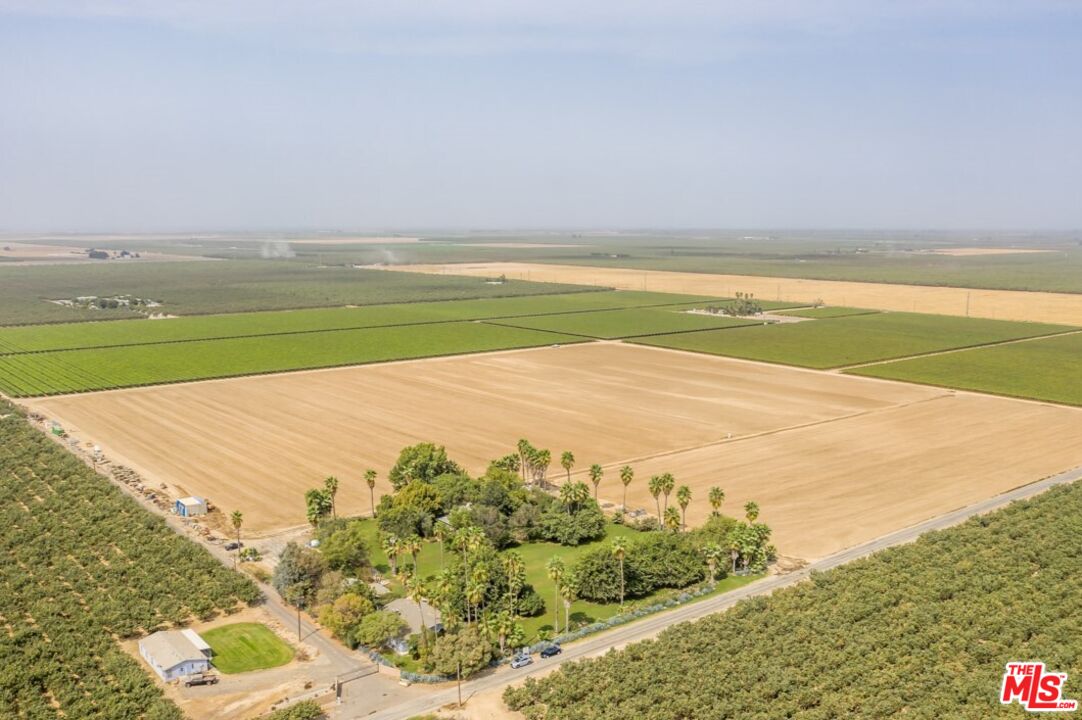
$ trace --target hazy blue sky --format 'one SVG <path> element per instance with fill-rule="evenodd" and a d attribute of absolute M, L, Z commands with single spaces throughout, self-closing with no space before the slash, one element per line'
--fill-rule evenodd
<path fill-rule="evenodd" d="M 897 227 L 1082 228 L 1082 1 L 900 0 L 654 2 L 322 0 L 286 3 L 269 0 L 0 0 L 0 230 L 124 230 L 425 227 Z"/>

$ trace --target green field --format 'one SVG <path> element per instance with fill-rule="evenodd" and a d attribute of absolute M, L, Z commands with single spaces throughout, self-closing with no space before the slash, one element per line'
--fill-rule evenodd
<path fill-rule="evenodd" d="M 116 263 L 19 267 L 0 266 L 0 326 L 6 325 L 112 319 L 138 316 L 126 309 L 102 310 L 71 309 L 49 301 L 86 296 L 107 297 L 129 295 L 162 303 L 154 311 L 177 315 L 209 314 L 477 298 L 583 292 L 599 289 L 578 285 L 567 285 L 510 280 L 502 284 L 489 284 L 482 278 L 392 272 L 354 268 L 348 265 L 329 266 L 299 260 L 260 260 Z"/>
<path fill-rule="evenodd" d="M 359 364 L 575 342 L 581 339 L 557 334 L 469 322 L 450 323 L 262 336 L 228 339 L 0 356 L 0 390 L 12 396 L 55 394 L 335 366 Z"/>
<path fill-rule="evenodd" d="M 497 324 L 524 328 L 553 331 L 594 338 L 610 339 L 717 328 L 736 327 L 757 324 L 762 321 L 746 318 L 736 318 L 720 315 L 691 314 L 677 310 L 654 308 L 636 308 L 624 310 L 614 310 L 517 318 L 490 322 Z"/>
<path fill-rule="evenodd" d="M 811 318 L 814 319 L 825 319 L 861 315 L 874 314 L 881 311 L 867 309 L 836 306 L 824 306 L 824 307 L 787 310 L 778 311 L 778 314 L 790 316 Z"/>
<path fill-rule="evenodd" d="M 526 569 L 526 578 L 546 603 L 546 612 L 536 617 L 519 619 L 528 639 L 533 641 L 539 631 L 552 629 L 555 586 L 545 570 L 545 563 L 554 556 L 559 556 L 569 568 L 583 555 L 600 546 L 607 546 L 613 538 L 622 537 L 632 542 L 644 534 L 626 526 L 609 523 L 606 528 L 606 538 L 574 547 L 569 547 L 547 542 L 525 543 L 502 552 L 516 552 L 522 556 Z M 571 606 L 572 621 L 578 624 L 586 624 L 612 617 L 620 612 L 618 604 L 602 604 L 577 599 Z M 371 560 L 374 567 L 389 576 L 389 562 L 380 548 L 378 527 L 371 519 L 363 520 Z M 429 577 L 438 574 L 441 568 L 441 550 L 438 542 L 425 542 L 418 558 L 421 577 Z M 726 592 L 758 578 L 754 576 L 730 576 L 719 581 L 714 593 Z M 626 609 L 654 604 L 661 593 L 681 591 L 660 591 L 626 604 Z M 397 580 L 391 579 L 393 594 L 400 596 L 402 592 Z M 562 598 L 560 602 L 561 628 L 563 625 L 564 609 Z M 404 555 L 398 562 L 407 564 L 412 561 Z M 448 548 L 446 558 L 450 558 L 451 552 Z"/>
<path fill-rule="evenodd" d="M 233 623 L 202 632 L 201 636 L 213 650 L 212 661 L 214 667 L 224 674 L 230 674 L 278 667 L 291 661 L 295 655 L 293 649 L 263 624 L 256 623 Z"/>
<path fill-rule="evenodd" d="M 878 313 L 813 321 L 657 336 L 634 341 L 643 344 L 821 369 L 832 368 L 946 350 L 1069 331 L 1067 326 L 905 313 Z"/>
<path fill-rule="evenodd" d="M 860 368 L 849 371 L 855 374 L 929 384 L 1082 406 L 1082 334 L 1073 334 L 987 348 L 981 348 Z"/>
<path fill-rule="evenodd" d="M 532 296 L 407 303 L 350 308 L 343 307 L 185 317 L 162 320 L 120 320 L 104 322 L 84 322 L 11 327 L 0 327 L 0 355 L 47 350 L 75 349 L 290 333 L 550 314 L 662 305 L 685 304 L 696 299 L 692 296 L 636 291 L 604 291 Z"/>

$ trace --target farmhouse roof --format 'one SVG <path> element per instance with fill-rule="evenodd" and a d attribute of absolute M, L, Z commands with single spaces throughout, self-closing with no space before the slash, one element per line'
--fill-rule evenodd
<path fill-rule="evenodd" d="M 140 645 L 145 649 L 146 653 L 165 671 L 185 662 L 205 659 L 203 652 L 185 633 L 172 630 L 157 632 L 140 641 Z"/>
<path fill-rule="evenodd" d="M 397 612 L 408 624 L 412 633 L 420 633 L 422 628 L 422 622 L 417 603 L 411 600 L 403 599 L 396 599 L 385 606 L 387 610 Z M 440 622 L 440 616 L 438 611 L 422 599 L 421 604 L 421 611 L 423 611 L 424 623 L 427 628 L 433 628 Z"/>
<path fill-rule="evenodd" d="M 206 501 L 202 498 L 197 496 L 189 496 L 191 497 L 182 498 L 176 501 L 187 507 L 204 505 Z"/>

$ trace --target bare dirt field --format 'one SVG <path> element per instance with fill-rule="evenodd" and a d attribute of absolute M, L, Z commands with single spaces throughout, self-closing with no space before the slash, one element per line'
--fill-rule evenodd
<path fill-rule="evenodd" d="M 1042 322 L 1076 325 L 1082 324 L 1082 295 L 1058 293 L 991 290 L 749 276 L 638 270 L 629 269 L 504 262 L 500 263 L 478 263 L 386 266 L 380 269 L 489 277 L 503 274 L 512 279 L 596 285 L 625 289 L 721 296 L 732 296 L 738 291 L 749 292 L 764 300 L 808 302 L 819 299 L 830 305 L 963 316 L 967 315 L 994 319 Z"/>
<path fill-rule="evenodd" d="M 11 241 L 0 239 L 0 258 L 7 258 L 11 261 L 18 261 L 19 266 L 71 263 L 131 262 L 142 261 L 172 261 L 198 259 L 185 256 L 143 251 L 132 248 L 131 252 L 139 252 L 140 258 L 125 258 L 112 261 L 107 261 L 89 258 L 87 253 L 92 244 L 82 247 L 48 244 L 30 241 Z M 102 246 L 112 250 L 114 246 Z"/>
<path fill-rule="evenodd" d="M 668 471 L 696 491 L 688 520 L 697 521 L 706 514 L 705 490 L 716 483 L 727 490 L 727 508 L 735 513 L 748 498 L 759 501 L 782 554 L 811 559 L 1082 463 L 1082 438 L 1076 431 L 1082 410 L 950 392 L 932 388 L 614 343 L 590 344 L 99 393 L 32 401 L 31 408 L 60 421 L 78 440 L 98 443 L 108 458 L 132 467 L 154 482 L 168 483 L 176 494 L 204 494 L 224 511 L 243 510 L 247 533 L 269 533 L 304 523 L 303 493 L 332 473 L 340 479 L 339 506 L 341 513 L 367 513 L 370 499 L 361 477 L 367 466 L 381 471 L 377 494 L 388 489 L 383 478 L 403 445 L 430 440 L 446 445 L 451 455 L 476 473 L 491 459 L 510 452 L 520 436 L 552 451 L 573 450 L 582 469 L 595 462 L 610 468 L 600 490 L 604 500 L 620 501 L 615 469 L 626 462 L 635 466 L 638 478 L 629 492 L 629 505 L 653 509 L 645 484 L 651 474 Z"/>

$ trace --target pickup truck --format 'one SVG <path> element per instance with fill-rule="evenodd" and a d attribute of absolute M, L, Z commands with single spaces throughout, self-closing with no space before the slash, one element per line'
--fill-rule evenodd
<path fill-rule="evenodd" d="M 217 675 L 210 673 L 197 673 L 188 675 L 183 678 L 183 683 L 185 687 L 189 687 L 201 685 L 213 685 L 219 683 L 219 678 Z"/>

